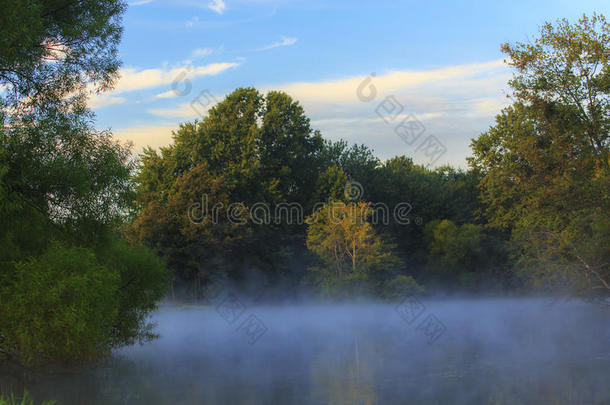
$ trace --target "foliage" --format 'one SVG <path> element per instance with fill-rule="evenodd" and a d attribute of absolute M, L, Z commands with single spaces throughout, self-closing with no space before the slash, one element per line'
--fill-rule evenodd
<path fill-rule="evenodd" d="M 560 288 L 592 293 L 600 289 L 610 294 L 610 256 L 603 242 L 610 215 L 608 194 L 610 110 L 610 66 L 607 59 L 610 49 L 610 26 L 603 16 L 595 15 L 591 18 L 584 16 L 576 25 L 561 19 L 555 26 L 546 23 L 533 44 L 504 45 L 502 50 L 510 56 L 509 63 L 518 70 L 511 83 L 516 102 L 496 117 L 496 125 L 472 142 L 473 154 L 470 164 L 482 177 L 480 185 L 487 218 L 491 226 L 510 232 L 520 266 L 527 269 L 528 277 L 548 286 L 548 281 Z"/>
<path fill-rule="evenodd" d="M 436 220 L 428 223 L 425 228 L 426 236 L 428 240 L 428 250 L 430 254 L 446 266 L 454 268 L 458 266 L 472 268 L 473 262 L 473 256 L 481 252 L 482 227 L 474 224 L 466 224 L 458 225 L 454 222 L 450 220 L 444 220 L 440 221 Z"/>
<path fill-rule="evenodd" d="M 119 65 L 117 48 L 122 31 L 121 16 L 126 6 L 123 1 L 118 0 L 65 2 L 60 0 L 30 1 L 26 4 L 18 0 L 6 0 L 0 18 L 0 82 L 9 87 L 0 100 L 0 105 L 24 108 L 65 107 L 77 99 L 73 94 L 83 92 L 88 85 L 91 89 L 104 90 L 109 88 L 116 77 Z"/>
<path fill-rule="evenodd" d="M 87 0 L 75 2 L 52 1 L 10 2 L 0 19 L 0 145 L 0 306 L 0 338 L 3 352 L 25 363 L 44 362 L 76 362 L 95 358 L 109 352 L 113 347 L 152 337 L 145 321 L 166 289 L 166 271 L 154 254 L 144 248 L 125 244 L 119 235 L 132 209 L 135 196 L 131 177 L 134 167 L 129 146 L 118 144 L 108 132 L 94 129 L 92 113 L 85 106 L 88 95 L 106 90 L 111 86 L 118 73 L 117 47 L 121 32 L 120 19 L 126 3 L 114 0 L 100 2 Z"/>
<path fill-rule="evenodd" d="M 100 265 L 91 251 L 83 248 L 68 248 L 53 243 L 40 257 L 30 258 L 15 264 L 9 275 L 3 276 L 1 321 L 5 339 L 3 345 L 16 355 L 21 362 L 30 363 L 39 359 L 54 360 L 65 362 L 77 359 L 91 359 L 97 357 L 108 349 L 113 325 L 118 313 L 117 303 L 115 299 L 119 284 L 119 276 L 117 272 Z"/>
<path fill-rule="evenodd" d="M 395 278 L 389 279 L 384 283 L 382 291 L 382 296 L 387 299 L 393 301 L 400 301 L 408 297 L 417 296 L 424 293 L 425 289 L 421 286 L 410 276 L 399 274 Z"/>
<path fill-rule="evenodd" d="M 14 394 L 10 396 L 0 396 L 0 405 L 35 405 L 34 399 L 32 399 L 26 390 L 21 398 L 14 397 Z M 42 405 L 52 405 L 56 404 L 56 401 L 44 401 L 39 404 Z"/>
<path fill-rule="evenodd" d="M 151 150 L 145 151 L 136 177 L 139 213 L 130 232 L 132 238 L 159 250 L 180 278 L 199 284 L 227 274 L 234 279 L 248 277 L 256 269 L 265 269 L 268 278 L 286 271 L 291 257 L 303 244 L 302 218 L 288 224 L 275 210 L 277 204 L 285 202 L 296 204 L 304 211 L 311 210 L 321 189 L 337 188 L 341 173 L 329 171 L 327 181 L 319 182 L 318 173 L 325 168 L 319 156 L 324 145 L 320 134 L 312 130 L 301 106 L 284 93 L 270 92 L 264 96 L 253 88 L 236 90 L 211 109 L 204 121 L 182 124 L 174 134 L 174 143 L 158 153 Z M 261 224 L 254 223 L 248 215 L 248 209 L 258 204 L 269 208 Z M 196 208 L 199 218 L 194 221 L 189 218 L 189 207 Z"/>
<path fill-rule="evenodd" d="M 148 341 L 156 336 L 152 331 L 152 325 L 148 322 L 151 312 L 157 309 L 157 303 L 166 294 L 169 281 L 168 273 L 164 262 L 151 250 L 143 246 L 127 244 L 123 239 L 112 237 L 109 242 L 96 248 L 96 256 L 100 264 L 118 274 L 118 289 L 113 297 L 118 313 L 112 328 L 112 339 L 109 347 L 115 347 Z"/>
<path fill-rule="evenodd" d="M 370 204 L 363 202 L 346 204 L 339 201 L 333 201 L 324 205 L 308 217 L 307 246 L 310 250 L 319 256 L 323 264 L 312 268 L 327 287 L 331 283 L 342 283 L 344 288 L 350 283 L 361 287 L 364 281 L 370 281 L 378 277 L 378 273 L 397 269 L 403 264 L 392 252 L 392 246 L 383 240 L 375 231 L 370 221 L 373 211 Z"/>

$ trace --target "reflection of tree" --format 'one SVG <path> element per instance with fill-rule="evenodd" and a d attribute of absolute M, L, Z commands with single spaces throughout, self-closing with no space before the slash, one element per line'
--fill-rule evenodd
<path fill-rule="evenodd" d="M 372 404 L 377 403 L 377 395 L 374 383 L 375 379 L 374 370 L 369 359 L 374 358 L 374 354 L 370 347 L 364 345 L 356 338 L 352 345 L 347 345 L 339 350 L 326 349 L 319 353 L 312 359 L 310 367 L 312 394 L 313 399 L 321 398 L 326 404 Z"/>

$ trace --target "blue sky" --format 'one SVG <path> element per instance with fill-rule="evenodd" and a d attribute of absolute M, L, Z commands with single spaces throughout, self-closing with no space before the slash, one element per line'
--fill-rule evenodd
<path fill-rule="evenodd" d="M 610 16 L 606 1 L 508 1 L 501 4 L 491 1 L 453 2 L 372 1 L 260 0 L 132 0 L 124 18 L 125 29 L 120 51 L 122 61 L 121 78 L 113 91 L 92 98 L 90 102 L 98 118 L 97 127 L 112 130 L 117 138 L 134 143 L 136 153 L 145 146 L 159 147 L 170 143 L 172 130 L 180 123 L 203 117 L 207 109 L 237 87 L 254 86 L 264 91 L 274 89 L 284 90 L 302 103 L 314 127 L 329 139 L 368 144 L 381 159 L 404 154 L 426 164 L 427 157 L 416 151 L 418 145 L 405 143 L 394 131 L 400 121 L 414 117 L 425 127 L 425 136 L 434 135 L 446 151 L 433 165 L 448 164 L 465 168 L 471 139 L 493 124 L 494 117 L 508 101 L 506 83 L 512 72 L 503 64 L 500 43 L 524 41 L 535 36 L 541 23 L 564 17 L 574 21 L 583 13 L 599 12 Z M 357 97 L 356 89 L 372 72 L 371 83 L 376 89 L 376 98 L 366 103 Z"/>

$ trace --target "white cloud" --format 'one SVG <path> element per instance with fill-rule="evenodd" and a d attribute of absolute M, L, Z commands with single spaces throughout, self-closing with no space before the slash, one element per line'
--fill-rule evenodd
<path fill-rule="evenodd" d="M 223 0 L 211 0 L 208 4 L 208 8 L 214 11 L 219 14 L 223 13 L 226 7 L 226 6 Z"/>
<path fill-rule="evenodd" d="M 141 126 L 129 128 L 117 129 L 113 131 L 114 138 L 123 142 L 131 142 L 134 147 L 133 151 L 137 153 L 142 152 L 144 148 L 148 147 L 157 148 L 169 145 L 172 139 L 172 131 L 177 129 L 177 125 L 166 123 L 160 123 L 159 125 L 151 126 Z"/>
<path fill-rule="evenodd" d="M 207 56 L 213 53 L 213 50 L 209 48 L 198 48 L 200 49 L 195 49 L 192 53 L 192 58 L 195 59 L 202 58 Z"/>
<path fill-rule="evenodd" d="M 156 99 L 165 99 L 177 97 L 179 93 L 178 91 L 170 90 L 169 91 L 163 92 L 156 95 L 155 96 Z"/>
<path fill-rule="evenodd" d="M 156 0 L 137 0 L 128 3 L 129 6 L 137 6 L 147 4 L 152 2 Z"/>
<path fill-rule="evenodd" d="M 93 94 L 89 96 L 88 104 L 90 108 L 94 109 L 98 109 L 113 105 L 117 105 L 125 103 L 127 99 L 123 97 L 114 97 L 110 95 L 101 93 L 103 94 Z"/>
<path fill-rule="evenodd" d="M 190 20 L 185 23 L 186 26 L 190 28 L 191 27 L 193 27 L 198 21 L 199 23 L 199 17 L 195 16 L 193 16 Z"/>
<path fill-rule="evenodd" d="M 112 91 L 98 95 L 91 96 L 90 101 L 90 105 L 93 109 L 97 109 L 112 105 L 119 104 L 126 101 L 125 98 L 115 96 L 133 91 L 171 85 L 173 89 L 158 94 L 154 97 L 158 99 L 167 98 L 171 98 L 179 94 L 180 91 L 190 84 L 190 81 L 203 76 L 213 76 L 221 73 L 229 69 L 239 66 L 239 63 L 229 62 L 223 63 L 215 63 L 199 66 L 184 66 L 172 69 L 147 69 L 141 70 L 133 68 L 125 68 L 120 70 L 120 77 Z M 176 90 L 173 88 L 175 83 Z"/>
<path fill-rule="evenodd" d="M 425 156 L 416 151 L 418 144 L 406 145 L 394 131 L 398 123 L 411 113 L 425 126 L 426 131 L 421 140 L 432 133 L 447 147 L 447 152 L 434 165 L 449 164 L 465 167 L 465 157 L 469 155 L 470 139 L 476 137 L 493 123 L 494 117 L 508 102 L 503 92 L 511 75 L 509 69 L 500 61 L 487 62 L 452 66 L 433 69 L 412 71 L 391 71 L 373 76 L 371 83 L 377 92 L 375 98 L 367 103 L 357 97 L 357 89 L 368 76 L 356 76 L 335 80 L 257 85 L 262 91 L 283 90 L 302 104 L 315 129 L 319 129 L 325 137 L 336 140 L 342 138 L 351 143 L 364 143 L 374 149 L 377 155 L 383 158 L 404 154 L 413 157 L 416 162 L 425 163 Z M 199 105 L 194 109 L 191 103 L 183 102 L 167 108 L 150 109 L 146 111 L 176 125 L 172 128 L 177 128 L 179 122 L 202 117 L 213 103 L 204 108 Z M 384 112 L 380 104 L 390 96 L 398 104 L 394 116 L 385 116 L 387 124 L 379 114 Z M 134 130 L 124 134 L 140 134 Z M 222 93 L 214 97 L 221 101 Z"/>
<path fill-rule="evenodd" d="M 324 136 L 333 139 L 343 138 L 350 142 L 363 143 L 373 148 L 380 157 L 387 158 L 399 154 L 405 154 L 422 163 L 422 155 L 415 152 L 418 145 L 406 145 L 393 130 L 408 114 L 413 114 L 426 128 L 425 136 L 433 134 L 446 146 L 447 151 L 436 164 L 451 164 L 465 167 L 465 157 L 470 153 L 469 148 L 470 139 L 476 137 L 493 123 L 494 117 L 508 102 L 503 92 L 511 73 L 501 60 L 487 62 L 452 66 L 428 70 L 410 71 L 392 71 L 376 75 L 362 88 L 362 94 L 368 95 L 372 83 L 376 92 L 375 98 L 369 102 L 361 101 L 356 92 L 367 76 L 357 76 L 336 80 L 312 82 L 297 82 L 262 86 L 263 91 L 274 90 L 283 90 L 301 103 L 316 129 L 320 129 Z M 384 107 L 379 105 L 389 97 L 397 103 L 391 115 L 383 115 Z"/>
<path fill-rule="evenodd" d="M 453 87 L 460 84 L 464 84 L 466 79 L 471 79 L 479 75 L 473 84 L 480 83 L 488 74 L 495 78 L 498 74 L 506 71 L 502 59 L 491 62 L 453 66 L 429 70 L 415 71 L 391 71 L 383 75 L 375 75 L 370 83 L 376 87 L 377 97 L 384 96 L 409 89 L 414 89 L 424 86 L 432 86 L 437 87 L 449 84 Z M 356 93 L 358 87 L 367 76 L 355 76 L 348 78 L 328 81 L 312 82 L 298 82 L 281 85 L 283 90 L 293 95 L 300 101 L 317 100 L 329 103 L 342 103 L 359 102 Z M 467 85 L 463 88 L 468 93 Z"/>
<path fill-rule="evenodd" d="M 115 87 L 114 92 L 123 92 L 147 88 L 151 88 L 169 84 L 175 81 L 179 81 L 187 79 L 191 80 L 201 76 L 213 76 L 240 65 L 238 63 L 230 62 L 224 63 L 213 63 L 208 65 L 192 67 L 193 66 L 184 66 L 168 70 L 164 69 L 150 69 L 140 70 L 132 68 L 121 69 L 121 77 Z"/>
<path fill-rule="evenodd" d="M 289 46 L 293 45 L 297 42 L 298 38 L 292 38 L 281 36 L 281 41 L 276 42 L 264 47 L 256 49 L 256 51 L 261 51 L 268 50 L 280 47 Z"/>

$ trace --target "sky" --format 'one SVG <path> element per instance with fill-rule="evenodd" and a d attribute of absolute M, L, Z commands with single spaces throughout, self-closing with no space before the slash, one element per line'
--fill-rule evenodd
<path fill-rule="evenodd" d="M 433 166 L 448 165 L 465 168 L 471 140 L 493 125 L 495 116 L 511 101 L 507 82 L 512 74 L 500 50 L 501 43 L 527 42 L 536 36 L 541 24 L 563 18 L 575 21 L 583 14 L 601 13 L 610 16 L 608 4 L 603 1 L 460 1 L 263 0 L 131 0 L 123 19 L 124 32 L 119 51 L 123 63 L 118 81 L 113 91 L 91 97 L 90 104 L 97 116 L 97 128 L 111 130 L 118 139 L 132 142 L 137 153 L 147 146 L 157 148 L 171 143 L 171 134 L 181 123 L 204 118 L 208 109 L 238 87 L 255 87 L 262 91 L 283 90 L 301 103 L 312 124 L 325 138 L 367 145 L 383 160 L 398 155 L 408 155 L 417 163 Z"/>

